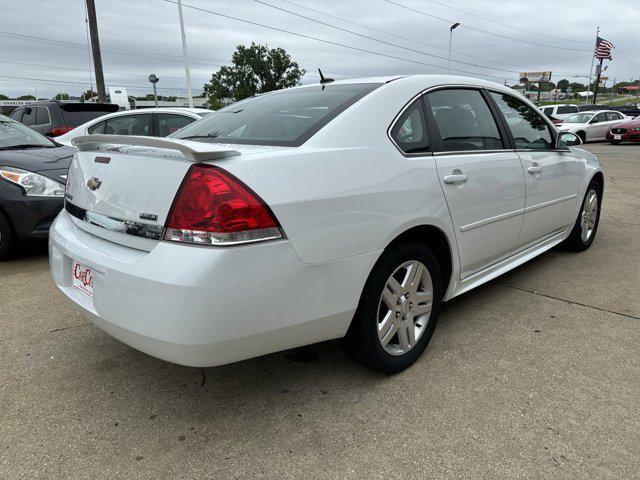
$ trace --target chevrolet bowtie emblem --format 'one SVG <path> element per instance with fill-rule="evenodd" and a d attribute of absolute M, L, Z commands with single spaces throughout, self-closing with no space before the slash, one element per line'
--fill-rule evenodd
<path fill-rule="evenodd" d="M 87 182 L 87 186 L 90 190 L 94 191 L 98 189 L 101 185 L 102 181 L 95 177 L 91 177 Z"/>

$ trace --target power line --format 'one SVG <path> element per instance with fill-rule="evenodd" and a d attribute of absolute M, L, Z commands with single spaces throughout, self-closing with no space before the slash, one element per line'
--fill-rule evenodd
<path fill-rule="evenodd" d="M 0 75 L 0 78 L 4 78 L 12 80 L 16 80 L 39 83 L 66 84 L 81 85 L 86 86 L 86 82 L 80 82 L 64 80 L 55 80 L 39 79 L 27 77 L 15 76 Z M 129 85 L 118 85 L 124 88 L 128 88 L 142 90 L 149 90 L 148 86 L 143 87 L 139 86 Z M 177 91 L 181 91 L 186 89 L 182 88 L 177 88 L 166 87 L 162 88 L 158 88 L 158 90 Z"/>
<path fill-rule="evenodd" d="M 533 35 L 536 35 L 549 38 L 556 40 L 565 41 L 576 43 L 591 45 L 594 42 L 590 42 L 575 40 L 568 39 L 552 35 L 537 32 L 517 27 L 507 24 L 485 17 L 463 10 L 435 0 L 427 0 L 429 2 L 470 16 L 489 22 L 505 27 Z"/>
<path fill-rule="evenodd" d="M 300 14 L 266 2 L 262 0 L 254 0 L 255 2 L 286 13 L 336 29 L 348 33 L 370 40 L 387 45 L 442 60 L 447 60 L 447 57 L 437 55 L 414 49 L 401 45 L 382 40 L 347 29 Z M 451 62 L 474 67 L 510 73 L 520 73 L 517 71 L 504 69 L 502 68 L 487 66 L 452 59 Z"/>
<path fill-rule="evenodd" d="M 0 35 L 10 37 L 17 38 L 22 40 L 58 46 L 63 46 L 71 48 L 76 48 L 86 50 L 88 49 L 86 45 L 75 42 L 23 34 L 19 34 L 0 30 Z M 182 57 L 163 54 L 158 54 L 130 49 L 102 48 L 102 52 L 114 55 L 121 55 L 163 61 L 177 61 L 182 62 Z M 201 64 L 209 66 L 210 62 L 225 63 L 227 60 L 194 58 L 191 59 Z"/>
<path fill-rule="evenodd" d="M 548 48 L 570 51 L 583 52 L 588 52 L 591 50 L 585 50 L 572 48 L 562 47 L 534 42 L 516 38 L 484 30 L 464 24 L 460 25 L 470 30 L 485 34 L 494 36 L 512 41 Z M 433 15 L 396 2 L 391 0 L 382 0 L 382 1 L 431 18 L 450 24 L 455 22 L 452 20 Z"/>
<path fill-rule="evenodd" d="M 352 50 L 415 64 L 442 69 L 445 67 L 439 65 L 431 64 L 424 62 L 375 51 L 331 41 L 322 38 L 291 31 L 281 28 L 272 26 L 222 13 L 183 3 L 183 7 L 192 9 L 198 11 L 208 13 L 225 18 L 280 32 L 315 41 Z M 472 72 L 456 69 L 451 70 L 475 76 L 481 76 L 503 80 L 505 79 L 504 76 L 498 76 L 485 74 L 476 72 Z M 161 0 L 168 3 L 177 4 L 176 0 Z"/>
<path fill-rule="evenodd" d="M 359 27 L 364 28 L 407 41 L 417 44 L 427 46 L 431 48 L 448 52 L 447 48 L 442 47 L 424 42 L 400 35 L 366 25 L 341 17 L 317 10 L 289 0 L 279 0 L 283 2 L 319 14 L 345 22 Z M 452 50 L 452 52 L 458 55 L 504 65 L 519 68 L 523 71 L 529 71 L 540 70 L 540 67 L 526 67 L 510 63 L 498 61 L 494 59 L 466 54 L 460 51 Z M 554 72 L 559 75 L 574 75 L 573 73 L 563 72 Z M 456 62 L 453 58 L 452 62 Z M 404 49 L 407 47 L 401 47 Z M 504 71 L 510 71 L 505 69 Z"/>

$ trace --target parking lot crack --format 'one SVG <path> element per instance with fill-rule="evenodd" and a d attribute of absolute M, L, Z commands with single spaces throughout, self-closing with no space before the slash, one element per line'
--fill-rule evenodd
<path fill-rule="evenodd" d="M 9 337 L 4 338 L 0 338 L 0 343 L 14 340 L 22 338 L 26 338 L 39 335 L 57 332 L 83 327 L 91 325 L 91 323 L 83 323 L 81 324 L 77 324 L 64 327 L 55 328 L 50 330 L 32 333 L 27 335 L 20 335 Z"/>
<path fill-rule="evenodd" d="M 509 288 L 536 295 L 548 298 L 565 302 L 574 305 L 576 305 L 596 310 L 607 313 L 624 317 L 629 319 L 640 320 L 640 317 L 635 316 L 614 311 L 608 309 L 586 304 L 570 300 L 539 292 L 507 284 L 500 284 L 499 282 L 498 286 L 502 287 Z"/>

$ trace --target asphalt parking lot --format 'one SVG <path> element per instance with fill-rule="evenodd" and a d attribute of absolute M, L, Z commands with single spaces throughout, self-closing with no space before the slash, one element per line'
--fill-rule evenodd
<path fill-rule="evenodd" d="M 335 341 L 294 352 L 280 353 L 227 366 L 201 370 L 169 364 L 133 350 L 88 324 L 56 288 L 50 278 L 45 248 L 29 248 L 14 260 L 0 264 L 0 479 L 39 478 L 224 478 L 532 478 L 640 478 L 640 295 L 640 145 L 591 144 L 588 149 L 599 155 L 606 168 L 605 201 L 598 235 L 591 249 L 579 255 L 555 249 L 510 273 L 446 305 L 431 344 L 415 366 L 391 378 L 367 370 L 346 358 Z"/>

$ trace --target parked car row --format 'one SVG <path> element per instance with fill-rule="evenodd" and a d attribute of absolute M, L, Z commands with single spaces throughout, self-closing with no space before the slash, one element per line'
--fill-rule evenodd
<path fill-rule="evenodd" d="M 591 108 L 579 107 L 575 105 L 552 105 L 539 108 L 556 126 L 560 132 L 570 132 L 579 136 L 583 142 L 607 140 L 614 144 L 618 144 L 625 141 L 640 142 L 640 115 L 633 117 L 625 114 L 618 110 L 605 109 L 600 106 L 586 106 Z"/>
<path fill-rule="evenodd" d="M 47 238 L 50 224 L 63 207 L 63 197 L 70 160 L 77 149 L 71 147 L 73 138 L 85 135 L 101 134 L 163 137 L 171 134 L 212 112 L 204 109 L 174 108 L 161 108 L 127 111 L 117 111 L 117 105 L 110 104 L 65 102 L 35 102 L 27 106 L 17 108 L 10 117 L 0 116 L 0 260 L 9 256 L 15 244 Z"/>

